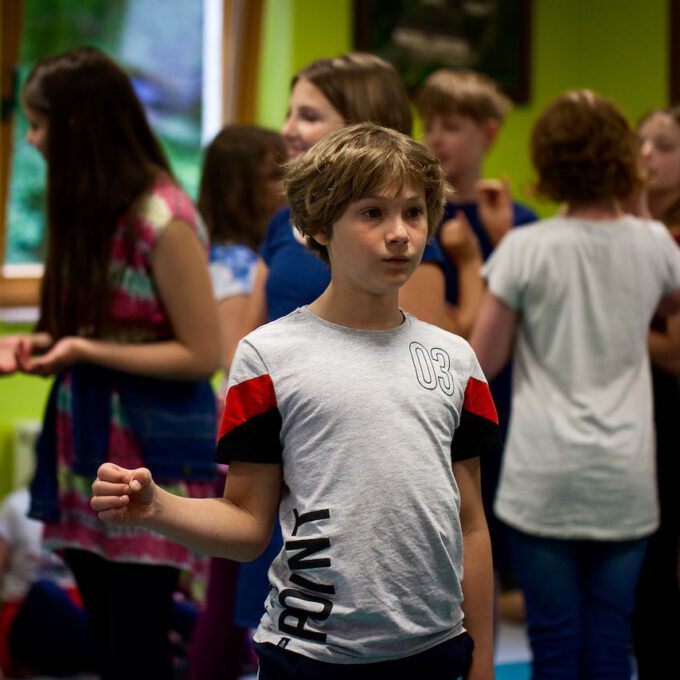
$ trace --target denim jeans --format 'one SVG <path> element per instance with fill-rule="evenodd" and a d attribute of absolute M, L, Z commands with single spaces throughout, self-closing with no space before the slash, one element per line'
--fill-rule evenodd
<path fill-rule="evenodd" d="M 648 539 L 624 541 L 564 540 L 534 536 L 509 528 L 507 538 L 516 577 L 525 595 L 529 641 L 533 658 L 533 680 L 629 680 L 631 676 L 631 622 L 637 582 Z"/>

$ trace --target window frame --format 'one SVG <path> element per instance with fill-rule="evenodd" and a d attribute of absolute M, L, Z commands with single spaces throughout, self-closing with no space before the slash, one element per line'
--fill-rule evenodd
<path fill-rule="evenodd" d="M 39 293 L 39 284 L 43 269 L 42 265 L 5 265 L 7 229 L 7 214 L 6 207 L 8 196 L 15 108 L 18 104 L 18 94 L 16 90 L 16 66 L 18 62 L 24 0 L 4 0 L 0 5 L 0 88 L 2 99 L 2 115 L 0 119 L 0 309 L 7 307 L 37 306 Z"/>

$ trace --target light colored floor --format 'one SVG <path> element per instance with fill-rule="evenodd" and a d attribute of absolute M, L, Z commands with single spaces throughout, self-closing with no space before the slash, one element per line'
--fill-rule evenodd
<path fill-rule="evenodd" d="M 526 628 L 524 624 L 505 621 L 501 621 L 496 649 L 495 658 L 497 665 L 507 664 L 511 664 L 530 661 L 530 652 L 526 635 Z"/>

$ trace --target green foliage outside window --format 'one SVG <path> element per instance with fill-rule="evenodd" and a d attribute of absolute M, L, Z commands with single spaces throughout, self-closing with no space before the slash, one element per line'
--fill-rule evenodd
<path fill-rule="evenodd" d="M 83 45 L 91 45 L 103 50 L 129 71 L 179 181 L 192 196 L 196 195 L 200 169 L 201 109 L 200 92 L 202 17 L 202 2 L 198 0 L 182 0 L 178 3 L 161 0 L 25 0 L 18 74 L 18 93 L 34 64 L 43 57 Z M 39 153 L 25 142 L 27 123 L 18 101 L 14 121 L 14 132 L 7 218 L 8 226 L 6 264 L 40 263 L 43 257 L 45 164 Z M 185 95 L 178 91 L 185 85 L 191 91 Z M 182 43 L 177 42 L 177 35 L 183 35 Z"/>

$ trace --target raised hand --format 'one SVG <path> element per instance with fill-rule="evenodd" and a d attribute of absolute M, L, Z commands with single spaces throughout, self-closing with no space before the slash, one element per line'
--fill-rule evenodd
<path fill-rule="evenodd" d="M 478 181 L 475 186 L 477 195 L 478 211 L 481 222 L 493 245 L 496 246 L 513 225 L 514 220 L 512 201 L 508 180 L 483 179 Z"/>
<path fill-rule="evenodd" d="M 92 486 L 93 494 L 91 501 L 91 506 L 103 521 L 114 523 L 141 524 L 151 516 L 157 489 L 149 470 L 145 468 L 127 469 L 111 463 L 104 463 L 98 468 L 97 477 Z"/>
<path fill-rule="evenodd" d="M 477 238 L 463 212 L 459 210 L 454 218 L 446 221 L 442 226 L 440 232 L 440 242 L 447 255 L 458 265 L 474 260 L 481 259 L 481 249 Z"/>

